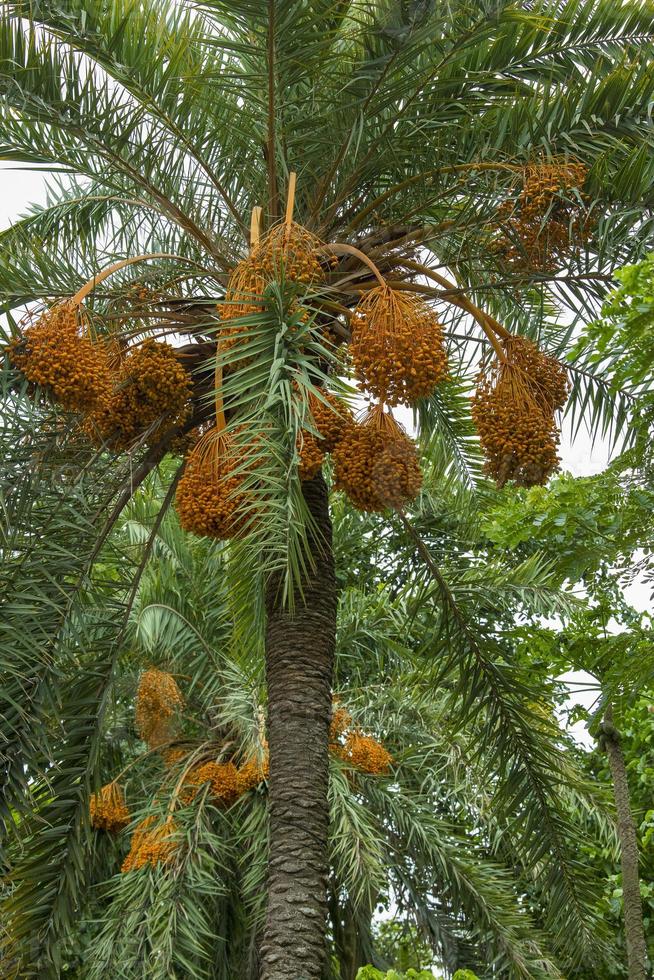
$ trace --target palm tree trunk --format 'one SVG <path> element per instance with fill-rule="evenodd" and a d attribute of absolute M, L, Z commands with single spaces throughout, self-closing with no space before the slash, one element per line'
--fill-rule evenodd
<path fill-rule="evenodd" d="M 337 598 L 327 488 L 321 475 L 304 485 L 304 494 L 316 526 L 310 544 L 316 565 L 297 599 L 293 615 L 281 607 L 275 583 L 269 587 L 267 599 L 266 662 L 268 703 L 270 845 L 267 918 L 262 946 L 262 980 L 320 980 L 326 953 L 327 887 L 328 860 L 327 839 L 329 818 L 328 797 L 328 749 Z"/>
<path fill-rule="evenodd" d="M 640 890 L 638 844 L 635 826 L 631 811 L 629 789 L 624 758 L 619 739 L 619 734 L 613 723 L 612 704 L 608 702 L 601 731 L 608 756 L 612 777 L 617 816 L 617 827 L 620 844 L 624 918 L 629 980 L 647 980 L 647 955 Z"/>

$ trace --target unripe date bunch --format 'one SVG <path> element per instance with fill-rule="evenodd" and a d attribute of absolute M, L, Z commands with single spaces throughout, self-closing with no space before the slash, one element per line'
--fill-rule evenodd
<path fill-rule="evenodd" d="M 391 406 L 401 403 L 411 404 L 432 394 L 436 385 L 446 378 L 448 362 L 444 344 L 443 329 L 432 309 L 420 298 L 410 293 L 397 291 L 381 285 L 367 292 L 357 305 L 351 322 L 352 336 L 349 347 L 357 378 L 368 392 Z"/>
<path fill-rule="evenodd" d="M 333 453 L 335 487 L 345 492 L 354 506 L 363 511 L 382 512 L 388 509 L 401 509 L 418 495 L 422 484 L 422 475 L 417 457 L 415 445 L 396 421 L 380 406 L 376 406 L 365 415 L 361 423 L 350 426 Z"/>
<path fill-rule="evenodd" d="M 170 427 L 182 425 L 190 413 L 191 380 L 175 356 L 174 349 L 166 343 L 147 338 L 118 357 L 118 367 L 114 374 L 112 387 L 86 417 L 83 427 L 85 433 L 92 441 L 116 450 L 128 449 L 151 428 L 165 424 Z"/>
<path fill-rule="evenodd" d="M 558 361 L 545 355 L 529 339 L 514 337 L 504 342 L 505 360 L 496 359 L 488 371 L 482 369 L 472 405 L 472 414 L 486 459 L 485 471 L 501 487 L 510 482 L 526 487 L 543 484 L 559 465 L 558 449 L 559 435 L 555 412 L 564 406 L 570 388 L 565 369 Z"/>
<path fill-rule="evenodd" d="M 7 352 L 11 363 L 31 383 L 49 391 L 56 402 L 68 411 L 85 412 L 91 410 L 105 397 L 111 386 L 111 375 L 107 348 L 102 341 L 94 340 L 89 333 L 87 320 L 79 305 L 69 301 L 60 303 L 41 314 L 34 321 L 23 327 L 21 334 L 8 345 Z"/>

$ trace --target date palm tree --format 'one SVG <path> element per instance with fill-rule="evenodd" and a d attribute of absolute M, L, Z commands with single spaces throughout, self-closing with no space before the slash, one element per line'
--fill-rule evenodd
<path fill-rule="evenodd" d="M 22 306 L 83 295 L 95 331 L 121 345 L 137 336 L 170 337 L 193 383 L 192 413 L 179 425 L 154 425 L 123 452 L 93 451 L 74 417 L 39 400 L 14 370 L 5 371 L 2 433 L 8 462 L 3 490 L 3 546 L 8 559 L 3 577 L 3 816 L 15 828 L 34 772 L 49 769 L 54 716 L 66 730 L 65 753 L 41 790 L 42 818 L 65 830 L 56 860 L 45 838 L 33 853 L 32 912 L 20 914 L 16 935 L 37 935 L 30 959 L 41 971 L 58 969 L 53 939 L 60 916 L 73 913 L 75 889 L 86 872 L 80 849 L 97 741 L 142 570 L 97 586 L 115 605 L 115 617 L 80 615 L 89 599 L 89 578 L 114 524 L 141 483 L 181 436 L 225 418 L 234 438 L 252 450 L 241 476 L 249 536 L 229 545 L 232 604 L 246 639 L 264 621 L 270 755 L 270 852 L 261 976 L 276 980 L 319 977 L 324 961 L 327 908 L 328 750 L 337 596 L 327 485 L 321 474 L 302 482 L 296 448 L 311 430 L 311 395 L 350 371 L 342 350 L 351 338 L 352 309 L 381 280 L 401 295 L 419 296 L 439 311 L 449 346 L 449 379 L 416 404 L 416 435 L 425 467 L 447 448 L 449 467 L 468 490 L 479 482 L 479 458 L 467 408 L 467 377 L 479 351 L 501 353 L 512 332 L 535 338 L 553 356 L 564 358 L 577 321 L 593 316 L 616 267 L 648 247 L 654 164 L 649 116 L 652 7 L 648 2 L 425 3 L 301 0 L 112 3 L 4 2 L 0 24 L 1 150 L 3 159 L 56 173 L 47 206 L 35 209 L 0 237 L 2 308 L 13 322 Z M 557 778 L 547 760 L 534 753 L 516 676 L 500 661 L 492 633 L 471 629 L 423 534 L 403 515 L 398 538 L 425 569 L 425 598 L 443 609 L 440 682 L 454 672 L 461 717 L 471 718 L 483 703 L 484 735 L 511 777 L 506 806 L 518 806 L 526 787 L 539 804 L 523 822 L 534 856 L 547 863 L 577 921 L 579 948 L 591 939 L 557 823 Z M 321 246 L 320 285 L 303 286 L 281 262 L 273 265 L 255 310 L 238 322 L 242 342 L 236 354 L 221 344 L 220 306 L 233 269 L 247 256 L 262 208 L 264 231 L 293 216 Z M 604 386 L 590 362 L 571 362 L 573 423 L 586 419 L 596 432 L 624 426 L 627 404 Z M 556 166 L 581 168 L 560 199 L 527 220 L 526 182 Z M 60 647 L 80 663 L 76 683 L 59 690 L 54 669 Z M 162 503 L 162 516 L 173 500 L 181 466 Z M 76 765 L 81 778 L 72 788 L 66 780 Z M 427 526 L 432 502 L 420 506 Z"/>

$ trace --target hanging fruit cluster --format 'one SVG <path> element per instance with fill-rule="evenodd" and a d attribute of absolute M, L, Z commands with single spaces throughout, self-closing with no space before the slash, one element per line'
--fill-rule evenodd
<path fill-rule="evenodd" d="M 264 749 L 263 756 L 256 755 L 247 760 L 238 770 L 238 774 L 239 796 L 254 789 L 269 777 L 269 761 L 267 744 L 265 742 L 262 749 Z"/>
<path fill-rule="evenodd" d="M 23 326 L 20 334 L 6 347 L 10 362 L 30 383 L 48 389 L 54 401 L 67 410 L 84 415 L 82 430 L 93 443 L 119 450 L 128 448 L 156 426 L 166 423 L 171 426 L 182 425 L 190 412 L 191 381 L 169 345 L 149 338 L 124 351 L 115 340 L 91 336 L 88 316 L 79 302 L 71 300 L 55 305 Z"/>
<path fill-rule="evenodd" d="M 223 540 L 239 537 L 246 533 L 250 523 L 246 497 L 243 492 L 243 482 L 246 476 L 243 461 L 237 458 L 237 449 L 232 440 L 224 431 L 220 433 L 214 431 L 194 446 L 187 457 L 185 469 L 176 491 L 176 508 L 182 529 L 197 535 Z"/>
<path fill-rule="evenodd" d="M 557 451 L 560 436 L 554 413 L 564 406 L 570 388 L 565 369 L 558 361 L 542 353 L 528 338 L 513 337 L 503 341 L 504 356 L 493 361 L 489 368 L 482 368 L 473 402 L 472 412 L 486 459 L 485 471 L 501 487 L 510 481 L 526 487 L 545 483 L 559 463 Z"/>
<path fill-rule="evenodd" d="M 232 348 L 247 334 L 248 328 L 242 324 L 232 323 L 233 320 L 251 315 L 260 311 L 262 307 L 261 300 L 267 283 L 255 256 L 251 254 L 237 264 L 230 274 L 224 300 L 217 308 L 223 324 L 220 336 L 221 347 L 225 350 Z"/>
<path fill-rule="evenodd" d="M 347 732 L 352 724 L 352 717 L 349 711 L 340 703 L 339 699 L 335 697 L 333 700 L 332 711 L 329 733 L 329 744 L 335 749 L 340 748 L 339 741 Z"/>
<path fill-rule="evenodd" d="M 91 826 L 97 830 L 102 830 L 112 834 L 117 833 L 129 824 L 130 816 L 121 787 L 114 781 L 102 787 L 100 791 L 91 797 L 89 806 Z"/>
<path fill-rule="evenodd" d="M 263 294 L 268 283 L 283 276 L 286 280 L 309 286 L 314 284 L 324 276 L 319 257 L 322 245 L 317 238 L 300 225 L 293 222 L 284 222 L 273 227 L 252 249 L 249 255 L 239 262 L 232 271 L 229 278 L 224 301 L 218 308 L 223 324 L 221 332 L 221 347 L 229 349 L 240 343 L 249 330 L 249 326 L 233 322 L 236 318 L 245 317 L 261 311 Z M 300 320 L 309 318 L 309 311 L 300 311 Z"/>
<path fill-rule="evenodd" d="M 161 754 L 164 762 L 167 767 L 174 767 L 184 759 L 187 757 L 188 753 L 187 749 L 172 748 L 164 750 Z"/>
<path fill-rule="evenodd" d="M 222 763 L 214 762 L 207 762 L 191 770 L 187 777 L 187 782 L 196 789 L 191 793 L 191 799 L 207 782 L 210 786 L 209 792 L 211 797 L 217 804 L 229 806 L 239 797 L 240 791 L 237 767 L 231 762 Z"/>
<path fill-rule="evenodd" d="M 363 734 L 358 726 L 352 728 L 352 716 L 336 697 L 334 697 L 329 735 L 329 744 L 331 753 L 340 758 L 351 766 L 369 775 L 383 775 L 388 773 L 393 760 L 389 752 L 375 738 Z"/>
<path fill-rule="evenodd" d="M 326 455 L 333 452 L 352 425 L 352 418 L 348 408 L 333 395 L 322 388 L 319 393 L 310 392 L 308 400 L 312 426 L 318 434 L 305 430 L 298 438 L 298 449 L 300 453 L 299 475 L 302 480 L 312 480 L 321 469 Z"/>
<path fill-rule="evenodd" d="M 140 679 L 137 691 L 135 711 L 135 723 L 140 736 L 151 748 L 155 748 L 170 740 L 173 733 L 175 720 L 184 705 L 184 700 L 175 679 L 170 674 L 155 668 L 150 668 L 143 673 Z"/>
<path fill-rule="evenodd" d="M 209 797 L 216 806 L 229 807 L 243 795 L 255 788 L 268 777 L 268 756 L 266 748 L 263 758 L 255 757 L 251 758 L 238 768 L 232 761 L 224 762 L 211 761 L 192 768 L 184 778 L 184 786 L 191 787 L 184 792 L 183 801 L 188 804 L 205 785 L 209 783 Z"/>
<path fill-rule="evenodd" d="M 416 294 L 394 290 L 387 285 L 380 285 L 365 293 L 355 309 L 351 322 L 352 335 L 349 348 L 357 377 L 366 390 L 385 403 L 392 406 L 401 402 L 411 404 L 432 394 L 435 386 L 447 376 L 447 356 L 444 345 L 443 329 L 432 309 Z"/>
<path fill-rule="evenodd" d="M 252 253 L 265 279 L 270 280 L 279 278 L 283 270 L 284 277 L 288 280 L 302 283 L 309 286 L 318 282 L 324 275 L 319 258 L 322 245 L 318 238 L 298 223 L 291 221 L 277 224 L 259 241 Z"/>
<path fill-rule="evenodd" d="M 151 815 L 139 823 L 132 836 L 130 850 L 121 867 L 121 872 L 126 873 L 139 869 L 147 865 L 155 867 L 159 864 L 169 864 L 173 858 L 178 847 L 175 837 L 177 829 L 171 818 L 157 826 L 155 817 Z"/>
<path fill-rule="evenodd" d="M 562 160 L 532 164 L 524 170 L 522 189 L 517 198 L 504 202 L 498 210 L 498 216 L 509 232 L 508 237 L 497 245 L 497 251 L 514 266 L 552 271 L 558 267 L 562 258 L 588 239 L 592 225 L 584 209 L 585 196 L 582 191 L 588 172 L 583 164 Z"/>
<path fill-rule="evenodd" d="M 114 376 L 112 386 L 85 420 L 84 431 L 93 440 L 117 450 L 128 448 L 155 425 L 179 426 L 188 418 L 190 411 L 191 380 L 175 355 L 174 349 L 166 343 L 147 338 L 120 357 L 118 369 Z"/>
<path fill-rule="evenodd" d="M 104 398 L 110 386 L 110 371 L 108 354 L 105 344 L 90 337 L 88 321 L 78 303 L 62 302 L 50 308 L 33 320 L 24 322 L 19 336 L 8 345 L 7 352 L 11 363 L 30 383 L 48 390 L 56 402 L 68 411 L 85 412 L 91 410 Z"/>
<path fill-rule="evenodd" d="M 360 423 L 349 427 L 333 453 L 335 487 L 346 492 L 353 505 L 363 511 L 382 512 L 388 509 L 402 509 L 419 494 L 422 482 L 422 475 L 417 457 L 415 445 L 394 418 L 380 404 L 367 411 Z"/>
<path fill-rule="evenodd" d="M 345 743 L 340 752 L 341 758 L 351 766 L 369 775 L 386 775 L 389 771 L 393 760 L 391 755 L 382 744 L 370 736 L 366 736 L 359 731 L 353 731 L 348 734 Z"/>

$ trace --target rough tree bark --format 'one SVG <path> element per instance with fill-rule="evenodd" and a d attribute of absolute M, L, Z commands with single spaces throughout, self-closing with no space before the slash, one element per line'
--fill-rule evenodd
<path fill-rule="evenodd" d="M 619 734 L 613 723 L 612 706 L 610 702 L 606 709 L 600 733 L 607 753 L 611 771 L 618 823 L 617 827 L 620 844 L 624 918 L 629 980 L 647 980 L 647 955 L 640 890 L 639 867 L 639 853 L 636 829 L 631 811 L 629 790 L 624 756 L 620 745 Z"/>
<path fill-rule="evenodd" d="M 316 566 L 296 601 L 293 615 L 281 607 L 275 583 L 270 586 L 267 600 L 266 661 L 268 704 L 270 851 L 268 875 L 268 911 L 261 951 L 263 980 L 320 980 L 326 955 L 328 796 L 328 749 L 337 598 L 327 488 L 321 475 L 304 485 L 304 494 L 317 529 L 310 542 Z"/>

